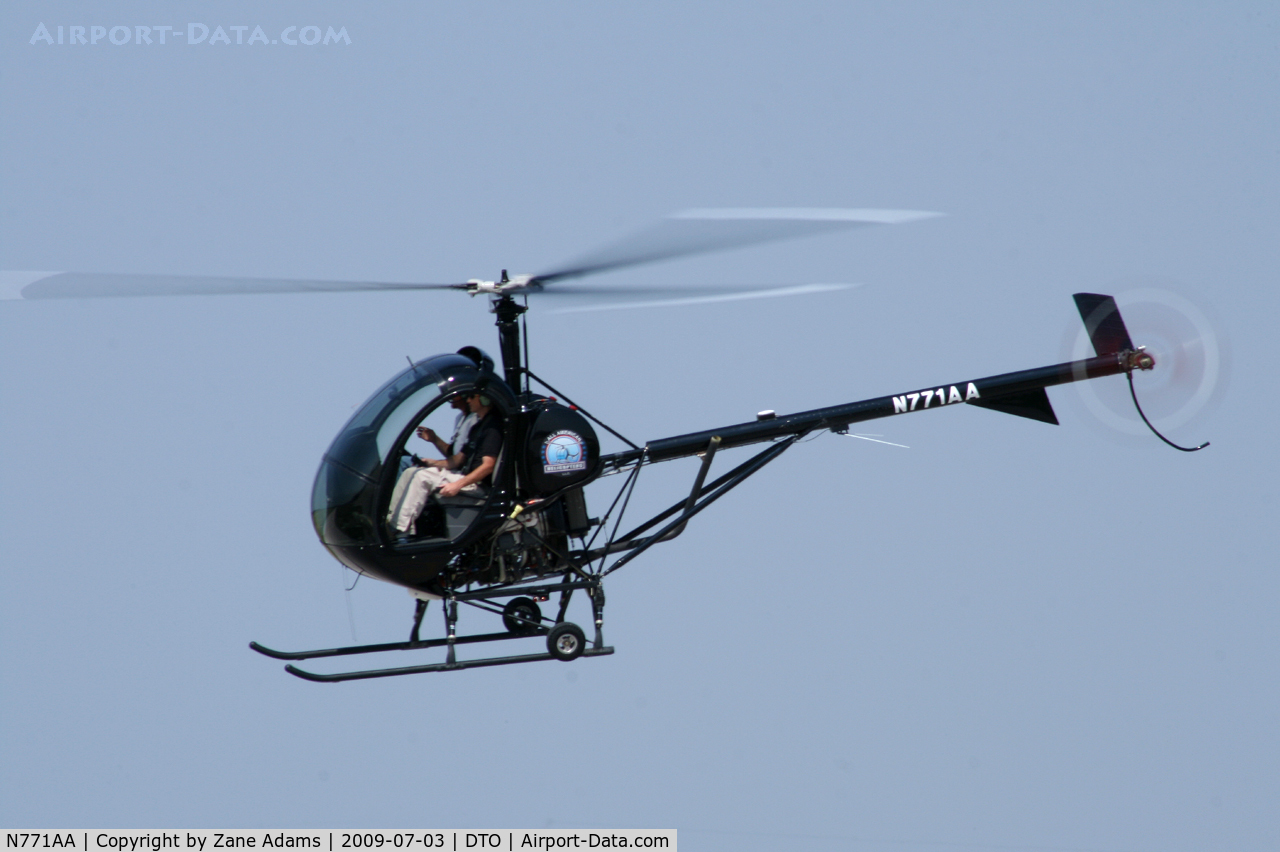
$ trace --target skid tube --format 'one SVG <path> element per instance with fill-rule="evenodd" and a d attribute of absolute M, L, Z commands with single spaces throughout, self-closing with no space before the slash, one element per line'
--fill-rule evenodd
<path fill-rule="evenodd" d="M 558 659 L 549 653 L 475 659 L 426 665 L 329 674 L 318 674 L 299 669 L 290 664 L 285 666 L 285 670 L 296 677 L 314 682 L 338 682 L 352 680 L 367 679 L 495 666 L 545 661 Z M 588 648 L 582 652 L 581 657 L 588 657 L 610 655 L 614 653 L 614 647 L 606 646 L 601 648 Z M 505 638 L 513 638 L 510 633 Z M 462 641 L 461 637 L 456 641 Z"/>
<path fill-rule="evenodd" d="M 445 646 L 450 642 L 446 637 L 439 639 L 355 646 L 296 652 L 278 651 L 264 646 L 256 642 L 250 642 L 249 648 L 266 656 L 276 659 L 289 661 L 362 654 L 401 650 L 412 650 Z M 513 634 L 506 632 L 454 637 L 454 644 L 466 644 L 515 638 Z M 550 630 L 540 625 L 527 634 L 521 634 L 520 638 L 535 635 L 544 635 Z"/>
<path fill-rule="evenodd" d="M 461 601 L 495 614 L 502 614 L 485 606 L 491 599 L 526 595 L 543 601 L 556 591 L 567 597 L 576 589 L 598 589 L 593 596 L 596 626 L 595 640 L 577 656 L 609 656 L 615 649 L 604 645 L 600 630 L 603 595 L 598 592 L 599 578 L 590 579 L 493 587 L 456 593 L 442 600 L 445 611 L 447 636 L 438 639 L 420 640 L 416 637 L 427 602 L 419 600 L 410 641 L 404 642 L 384 643 L 302 651 L 279 651 L 253 641 L 249 643 L 250 649 L 271 658 L 289 661 L 441 647 L 448 648 L 448 659 L 443 663 L 327 674 L 309 672 L 290 665 L 284 666 L 287 672 L 299 678 L 315 682 L 335 682 L 553 660 L 559 659 L 550 653 L 545 653 L 458 660 L 453 652 L 456 645 L 548 636 L 553 628 L 543 624 L 528 623 L 526 633 L 503 632 L 460 636 L 454 634 L 457 617 L 457 603 Z"/>

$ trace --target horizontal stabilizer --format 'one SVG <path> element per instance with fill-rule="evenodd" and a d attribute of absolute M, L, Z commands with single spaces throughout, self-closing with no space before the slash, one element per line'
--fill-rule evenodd
<path fill-rule="evenodd" d="M 1056 425 L 1059 423 L 1053 410 L 1050 401 L 1044 388 L 1037 388 L 1031 390 L 999 396 L 968 400 L 968 404 Z"/>
<path fill-rule="evenodd" d="M 1111 296 L 1087 293 L 1076 293 L 1074 298 L 1098 356 L 1107 355 L 1135 349 L 1114 300 Z"/>

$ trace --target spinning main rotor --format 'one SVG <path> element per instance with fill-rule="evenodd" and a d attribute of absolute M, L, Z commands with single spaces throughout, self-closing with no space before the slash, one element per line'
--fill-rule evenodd
<path fill-rule="evenodd" d="M 542 273 L 507 276 L 505 272 L 495 281 L 473 279 L 459 283 L 340 281 L 34 271 L 0 272 L 0 299 L 50 299 L 190 295 L 239 295 L 260 293 L 385 291 L 404 290 L 458 290 L 474 295 L 510 296 L 561 292 L 549 285 L 629 267 L 674 258 L 876 224 L 898 224 L 936 217 L 942 214 L 918 211 L 859 209 L 733 208 L 689 210 L 672 216 L 628 238 Z M 573 293 L 619 294 L 629 292 L 652 292 L 654 287 L 631 289 L 613 284 L 602 288 L 573 287 Z M 692 288 L 669 288 L 688 293 Z M 787 295 L 785 287 L 776 295 Z"/>

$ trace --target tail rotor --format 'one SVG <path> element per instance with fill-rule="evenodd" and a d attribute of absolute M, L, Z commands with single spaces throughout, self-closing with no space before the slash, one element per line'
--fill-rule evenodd
<path fill-rule="evenodd" d="M 1226 372 L 1222 341 L 1208 318 L 1191 301 L 1168 290 L 1149 287 L 1121 292 L 1117 297 L 1086 293 L 1074 294 L 1084 325 L 1075 336 L 1072 358 L 1088 357 L 1090 347 L 1098 355 L 1132 353 L 1133 365 L 1127 372 L 1127 386 L 1096 382 L 1077 383 L 1077 388 L 1088 408 L 1100 422 L 1121 433 L 1138 435 L 1148 428 L 1172 446 L 1185 451 L 1201 450 L 1207 443 L 1192 447 L 1178 446 L 1160 434 L 1184 426 L 1216 399 Z M 1128 327 L 1133 327 L 1141 345 L 1135 346 Z M 1130 405 L 1137 409 L 1141 422 L 1135 420 L 1129 412 Z"/>

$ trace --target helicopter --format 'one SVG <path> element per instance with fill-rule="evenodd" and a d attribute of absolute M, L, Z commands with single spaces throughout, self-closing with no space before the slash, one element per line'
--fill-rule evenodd
<path fill-rule="evenodd" d="M 1112 296 L 1077 292 L 1073 297 L 1096 355 L 1055 365 L 916 388 L 904 392 L 783 415 L 765 410 L 750 421 L 635 444 L 529 369 L 525 322 L 529 297 L 555 293 L 560 282 L 659 260 L 866 225 L 907 223 L 940 215 L 914 210 L 782 209 L 687 210 L 632 238 L 549 272 L 446 284 L 310 281 L 59 273 L 6 273 L 0 284 L 23 299 L 376 290 L 451 290 L 488 298 L 497 329 L 501 366 L 478 346 L 414 361 L 372 394 L 343 427 L 321 460 L 312 488 L 311 519 L 319 541 L 336 560 L 358 574 L 406 588 L 416 601 L 407 641 L 286 652 L 250 641 L 252 651 L 287 662 L 286 672 L 308 681 L 334 682 L 608 655 L 615 650 L 604 642 L 605 579 L 658 544 L 675 540 L 698 514 L 804 439 L 827 431 L 847 435 L 852 424 L 963 404 L 1057 425 L 1046 387 L 1124 374 L 1140 417 L 1162 441 L 1188 453 L 1209 446 L 1180 447 L 1158 433 L 1138 404 L 1132 373 L 1156 369 L 1155 356 L 1133 342 Z M 391 522 L 399 482 L 424 463 L 409 448 L 411 438 L 467 406 L 482 408 L 488 426 L 501 432 L 501 447 L 481 485 L 448 496 L 432 492 L 405 531 Z M 701 460 L 689 489 L 669 507 L 625 531 L 621 525 L 641 470 L 650 465 L 690 457 Z M 443 647 L 444 662 L 318 674 L 292 665 L 302 660 Z M 543 652 L 463 658 L 458 646 L 533 639 L 545 641 Z M 622 478 L 616 495 L 600 519 L 589 516 L 584 488 L 609 475 Z M 764 443 L 760 451 L 708 482 L 719 450 Z M 459 633 L 460 612 L 483 612 L 501 619 L 501 631 Z M 592 636 L 566 618 L 571 600 L 580 591 L 590 602 Z M 420 631 L 430 603 L 442 601 L 443 636 L 423 639 Z M 602 454 L 596 426 L 623 442 L 625 449 Z M 802 287 L 769 291 L 768 296 L 804 291 Z M 554 599 L 554 614 L 544 614 L 540 605 Z"/>

